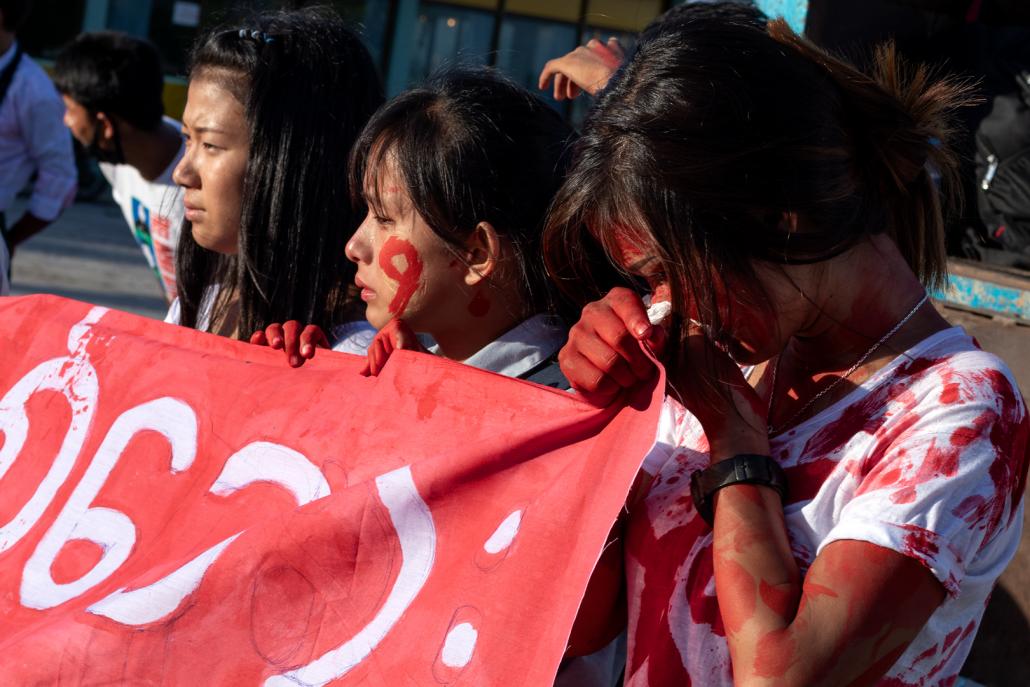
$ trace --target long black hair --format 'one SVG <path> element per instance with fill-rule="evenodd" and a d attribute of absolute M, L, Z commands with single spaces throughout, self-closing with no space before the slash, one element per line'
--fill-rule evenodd
<path fill-rule="evenodd" d="M 758 10 L 738 4 L 717 3 L 682 6 L 667 24 L 654 26 L 602 95 L 586 123 L 567 181 L 557 196 L 544 239 L 549 268 L 565 290 L 584 300 L 596 297 L 604 285 L 583 289 L 597 282 L 584 251 L 600 245 L 616 256 L 615 233 L 628 227 L 643 251 L 655 257 L 667 278 L 674 303 L 695 303 L 701 323 L 720 333 L 725 321 L 716 298 L 717 285 L 731 283 L 737 300 L 770 309 L 753 269 L 756 261 L 780 264 L 820 262 L 841 253 L 873 233 L 889 234 L 916 275 L 927 285 L 940 285 L 945 273 L 943 202 L 933 175 L 946 192 L 943 198 L 958 198 L 957 164 L 948 147 L 953 109 L 967 101 L 967 89 L 946 80 L 933 80 L 925 69 L 907 69 L 888 46 L 879 53 L 875 74 L 867 75 L 797 36 L 782 20 L 768 23 Z M 674 317 L 670 339 L 681 343 L 687 332 Z M 800 230 L 792 231 L 782 221 L 787 213 L 796 213 Z"/>
<path fill-rule="evenodd" d="M 204 249 L 193 240 L 190 223 L 185 222 L 178 246 L 177 276 L 182 325 L 196 327 L 206 316 L 209 329 L 218 325 L 236 298 L 240 313 L 236 330 L 241 337 L 272 323 L 295 319 L 327 327 L 361 316 L 348 292 L 355 268 L 344 256 L 344 244 L 363 213 L 351 205 L 347 180 L 347 159 L 351 146 L 369 117 L 383 101 L 382 87 L 371 57 L 358 36 L 332 11 L 321 7 L 256 15 L 238 27 L 214 29 L 199 40 L 191 54 L 190 79 L 214 78 L 245 106 L 250 145 L 243 189 L 238 255 L 224 255 Z M 205 294 L 213 284 L 220 290 L 209 312 L 205 313 Z"/>
<path fill-rule="evenodd" d="M 459 248 L 480 222 L 488 222 L 513 245 L 526 301 L 532 311 L 522 315 L 556 310 L 541 254 L 541 237 L 548 207 L 564 177 L 575 132 L 556 112 L 535 96 L 489 68 L 451 68 L 391 100 L 370 121 L 353 148 L 350 169 L 350 188 L 356 206 L 377 206 L 379 177 L 374 170 L 382 170 L 388 157 L 395 163 L 416 211 L 440 238 Z"/>

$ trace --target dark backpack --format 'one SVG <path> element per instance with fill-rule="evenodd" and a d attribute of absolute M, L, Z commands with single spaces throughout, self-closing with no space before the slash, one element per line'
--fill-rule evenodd
<path fill-rule="evenodd" d="M 1024 70 L 1017 78 L 1019 88 L 1015 93 L 1000 95 L 995 98 L 991 112 L 980 124 L 976 132 L 976 146 L 977 202 L 979 214 L 986 228 L 988 241 L 996 245 L 990 246 L 991 262 L 1003 262 L 1011 266 L 1030 269 L 1030 72 Z M 1005 252 L 1004 257 L 997 255 L 999 251 Z"/>

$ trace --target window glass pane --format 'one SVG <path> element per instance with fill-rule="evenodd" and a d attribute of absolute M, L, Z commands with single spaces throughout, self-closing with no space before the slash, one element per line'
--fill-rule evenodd
<path fill-rule="evenodd" d="M 384 54 L 387 32 L 390 28 L 386 23 L 391 20 L 390 5 L 390 0 L 335 0 L 331 4 L 350 25 L 355 30 L 360 33 L 376 64 L 385 68 L 385 58 Z"/>
<path fill-rule="evenodd" d="M 579 22 L 580 0 L 566 0 L 559 2 L 552 0 L 507 0 L 505 11 L 534 17 L 558 20 L 574 23 Z"/>
<path fill-rule="evenodd" d="M 551 22 L 507 15 L 502 22 L 499 43 L 497 67 L 516 82 L 531 91 L 540 95 L 557 107 L 552 95 L 553 91 L 539 91 L 537 87 L 539 74 L 548 60 L 561 55 L 577 46 L 577 30 L 574 24 Z"/>
<path fill-rule="evenodd" d="M 420 9 L 409 70 L 409 83 L 416 83 L 444 66 L 459 64 L 487 64 L 494 23 L 494 13 L 424 2 Z"/>
<path fill-rule="evenodd" d="M 600 27 L 630 32 L 639 32 L 654 18 L 662 11 L 662 0 L 590 0 L 588 7 L 586 19 L 590 25 Z"/>

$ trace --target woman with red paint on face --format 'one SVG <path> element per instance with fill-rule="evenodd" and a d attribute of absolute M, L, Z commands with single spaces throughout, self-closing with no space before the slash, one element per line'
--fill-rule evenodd
<path fill-rule="evenodd" d="M 626 685 L 953 685 L 972 642 L 993 585 L 1019 544 L 1029 429 L 1025 404 L 1006 365 L 942 319 L 927 299 L 926 287 L 942 284 L 945 270 L 941 193 L 955 188 L 955 160 L 947 149 L 949 111 L 966 100 L 962 89 L 901 65 L 891 49 L 882 50 L 871 78 L 799 38 L 785 25 L 739 5 L 697 4 L 642 43 L 600 99 L 586 124 L 544 235 L 549 266 L 567 287 L 593 283 L 584 250 L 601 245 L 614 263 L 671 306 L 671 317 L 653 326 L 637 293 L 619 287 L 586 307 L 559 359 L 572 386 L 603 401 L 656 372 L 643 343 L 666 364 L 668 397 L 657 444 L 644 461 L 639 498 L 631 499 L 623 543 L 629 612 Z M 595 597 L 584 606 L 611 603 Z"/>
<path fill-rule="evenodd" d="M 367 373 L 378 374 L 394 349 L 424 350 L 415 334 L 431 337 L 435 354 L 510 376 L 561 384 L 555 356 L 566 337 L 566 328 L 554 315 L 552 293 L 541 258 L 540 237 L 547 208 L 561 182 L 572 131 L 559 115 L 536 97 L 489 70 L 451 70 L 391 100 L 373 116 L 355 144 L 350 165 L 350 181 L 355 205 L 368 207 L 368 214 L 346 244 L 346 255 L 357 267 L 355 283 L 365 304 L 365 319 L 380 330 L 369 351 Z M 290 333 L 276 327 L 264 333 L 265 339 L 280 338 L 283 347 L 300 351 L 302 361 L 314 354 L 317 329 L 293 327 Z"/>

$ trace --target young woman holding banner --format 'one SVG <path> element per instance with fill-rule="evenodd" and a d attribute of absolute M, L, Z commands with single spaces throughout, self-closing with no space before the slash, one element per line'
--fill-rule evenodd
<path fill-rule="evenodd" d="M 374 115 L 355 144 L 350 167 L 350 187 L 356 207 L 368 206 L 368 214 L 346 244 L 346 257 L 358 267 L 355 282 L 365 303 L 365 317 L 379 332 L 368 354 L 368 373 L 377 375 L 394 349 L 423 350 L 415 333 L 432 337 L 438 355 L 510 376 L 558 381 L 554 355 L 565 339 L 566 329 L 554 315 L 554 303 L 540 253 L 540 236 L 547 208 L 561 181 L 573 132 L 558 114 L 529 93 L 488 70 L 453 70 L 395 98 Z M 320 328 L 287 323 L 256 332 L 251 341 L 285 349 L 294 366 L 311 357 L 322 338 Z"/>
<path fill-rule="evenodd" d="M 928 301 L 926 287 L 941 285 L 945 271 L 941 187 L 955 189 L 955 162 L 947 147 L 949 110 L 965 101 L 965 90 L 904 67 L 889 48 L 881 52 L 871 78 L 798 38 L 787 26 L 738 5 L 699 4 L 643 43 L 601 96 L 584 129 L 568 179 L 556 199 L 545 241 L 550 268 L 568 290 L 596 282 L 583 252 L 601 245 L 615 265 L 647 285 L 655 300 L 669 302 L 673 314 L 660 326 L 651 325 L 638 294 L 621 288 L 586 306 L 559 358 L 571 385 L 602 402 L 656 372 L 649 349 L 666 364 L 669 398 L 658 444 L 645 461 L 643 497 L 631 503 L 625 543 L 629 620 L 628 685 L 887 685 L 952 684 L 964 662 L 992 586 L 1018 546 L 1030 429 L 1024 404 L 1009 370 L 958 328 L 950 328 Z"/>
<path fill-rule="evenodd" d="M 192 54 L 187 105 L 182 122 L 188 148 L 173 177 L 185 190 L 186 223 L 180 239 L 177 268 L 178 298 L 167 319 L 183 325 L 231 336 L 290 319 L 302 319 L 325 327 L 360 319 L 359 303 L 349 288 L 355 269 L 343 258 L 347 232 L 360 222 L 361 211 L 351 206 L 346 171 L 348 151 L 365 123 L 384 98 L 372 60 L 360 40 L 331 9 L 309 9 L 257 15 L 239 27 L 215 29 L 199 41 Z"/>

